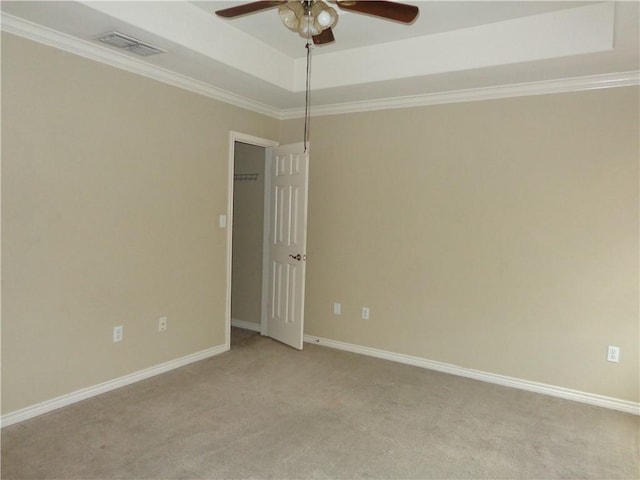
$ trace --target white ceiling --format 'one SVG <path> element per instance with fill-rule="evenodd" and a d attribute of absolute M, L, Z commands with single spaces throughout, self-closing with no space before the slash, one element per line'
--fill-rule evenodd
<path fill-rule="evenodd" d="M 419 1 L 410 3 L 420 8 L 420 15 L 413 24 L 408 25 L 397 22 L 381 20 L 370 16 L 358 14 L 336 8 L 339 15 L 339 24 L 334 28 L 337 42 L 319 47 L 314 51 L 316 55 L 365 46 L 417 37 L 543 13 L 585 5 L 590 2 L 561 1 L 557 2 L 537 1 Z M 232 26 L 275 48 L 293 58 L 304 57 L 306 52 L 304 40 L 282 27 L 276 9 L 261 13 L 248 15 L 225 21 Z M 236 5 L 241 2 L 233 1 L 196 1 L 191 2 L 209 14 L 218 10 Z"/>
<path fill-rule="evenodd" d="M 336 43 L 313 48 L 312 75 L 312 102 L 317 108 L 345 104 L 380 102 L 384 99 L 450 94 L 456 92 L 589 77 L 609 80 L 622 73 L 637 78 L 640 67 L 639 2 L 469 1 L 419 1 L 420 15 L 411 26 L 339 10 L 339 20 L 334 30 Z M 190 82 L 200 91 L 211 91 L 236 103 L 245 101 L 267 112 L 299 111 L 304 102 L 306 41 L 280 24 L 276 8 L 230 20 L 217 17 L 212 12 L 240 3 L 227 1 L 159 2 L 61 2 L 1 1 L 2 29 L 151 76 L 171 78 L 173 83 Z M 116 30 L 167 50 L 166 54 L 143 58 L 105 46 L 95 40 L 98 34 Z"/>

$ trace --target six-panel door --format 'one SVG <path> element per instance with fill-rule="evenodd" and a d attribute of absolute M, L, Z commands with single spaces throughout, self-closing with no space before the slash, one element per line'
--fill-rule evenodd
<path fill-rule="evenodd" d="M 268 336 L 301 350 L 303 341 L 306 234 L 307 196 L 308 174 L 308 155 L 303 151 L 302 144 L 274 148 L 271 167 L 270 199 L 271 205 L 269 223 L 269 278 L 268 317 Z"/>

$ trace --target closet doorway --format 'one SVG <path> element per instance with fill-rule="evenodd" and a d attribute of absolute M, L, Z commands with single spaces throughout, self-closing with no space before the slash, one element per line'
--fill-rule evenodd
<path fill-rule="evenodd" d="M 260 332 L 262 319 L 262 302 L 264 225 L 266 156 L 267 150 L 264 146 L 236 141 L 234 144 L 232 254 L 231 283 L 231 325 L 245 329 Z"/>
<path fill-rule="evenodd" d="M 229 149 L 229 193 L 228 208 L 230 219 L 227 240 L 228 249 L 227 260 L 226 345 L 231 348 L 231 326 L 254 330 L 299 350 L 303 349 L 305 279 L 306 275 L 306 246 L 309 157 L 308 150 L 303 143 L 284 145 L 231 131 Z"/>

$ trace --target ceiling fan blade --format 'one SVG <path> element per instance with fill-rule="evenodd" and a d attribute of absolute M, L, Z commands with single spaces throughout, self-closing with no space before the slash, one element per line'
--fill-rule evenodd
<path fill-rule="evenodd" d="M 278 6 L 288 2 L 284 1 L 256 1 L 229 8 L 216 11 L 216 15 L 227 18 L 231 18 L 253 13 Z"/>
<path fill-rule="evenodd" d="M 412 23 L 418 15 L 419 11 L 418 7 L 412 5 L 388 1 L 336 1 L 337 4 L 341 9 L 371 15 L 404 23 Z"/>
<path fill-rule="evenodd" d="M 320 45 L 330 43 L 335 41 L 335 39 L 331 28 L 328 28 L 324 30 L 319 34 L 312 37 L 315 45 Z"/>

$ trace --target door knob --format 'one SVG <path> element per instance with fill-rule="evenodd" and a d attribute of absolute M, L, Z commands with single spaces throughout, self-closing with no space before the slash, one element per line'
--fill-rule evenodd
<path fill-rule="evenodd" d="M 290 254 L 289 257 L 290 257 L 296 260 L 300 261 L 302 258 L 301 254 L 294 255 L 296 256 Z"/>

